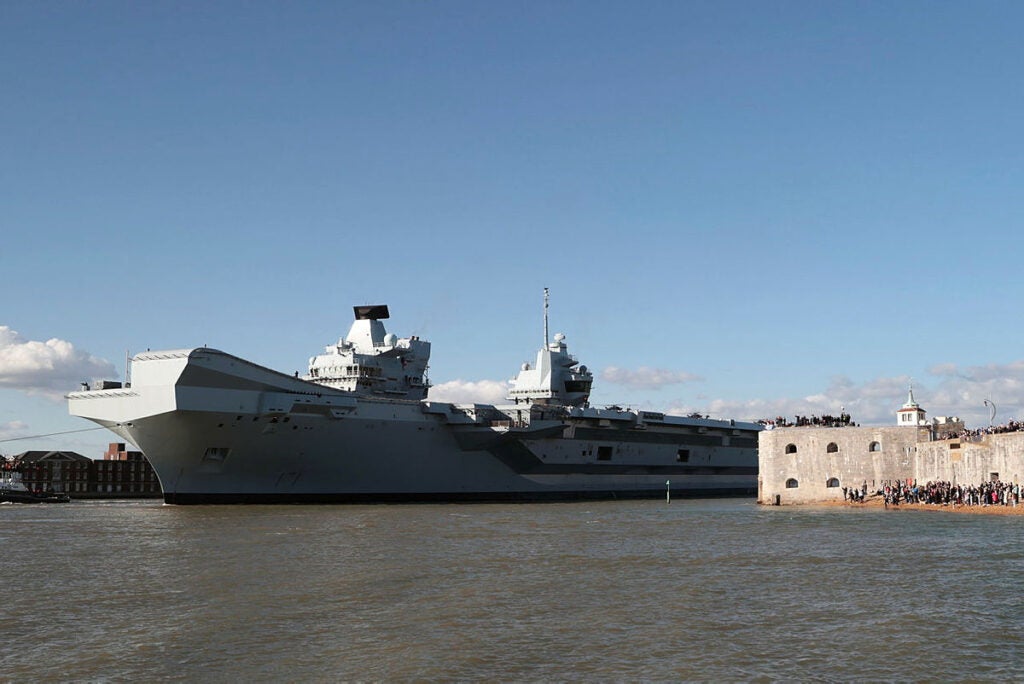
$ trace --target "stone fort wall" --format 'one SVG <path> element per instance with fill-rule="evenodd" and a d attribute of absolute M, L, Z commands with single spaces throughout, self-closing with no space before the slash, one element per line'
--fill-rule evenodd
<path fill-rule="evenodd" d="M 975 441 L 952 439 L 931 441 L 928 428 L 908 427 L 792 427 L 764 430 L 759 435 L 759 466 L 758 501 L 763 504 L 801 504 L 843 500 L 843 487 L 860 489 L 866 482 L 869 492 L 874 492 L 885 480 L 908 479 L 924 483 L 933 480 L 942 480 L 960 484 L 975 484 L 994 479 L 1019 483 L 1024 473 L 1024 433 L 1017 432 L 982 436 Z"/>

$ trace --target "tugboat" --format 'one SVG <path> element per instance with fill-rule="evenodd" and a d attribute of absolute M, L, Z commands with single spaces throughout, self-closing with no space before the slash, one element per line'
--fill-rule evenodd
<path fill-rule="evenodd" d="M 65 493 L 59 493 L 36 491 L 29 490 L 22 480 L 21 472 L 8 466 L 0 470 L 0 503 L 66 503 L 70 501 L 69 495 Z"/>

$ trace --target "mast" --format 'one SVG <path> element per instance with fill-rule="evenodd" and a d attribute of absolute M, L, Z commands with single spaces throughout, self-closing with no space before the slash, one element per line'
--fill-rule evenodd
<path fill-rule="evenodd" d="M 547 349 L 549 342 L 548 315 L 549 297 L 549 290 L 545 286 L 544 291 L 544 348 Z"/>

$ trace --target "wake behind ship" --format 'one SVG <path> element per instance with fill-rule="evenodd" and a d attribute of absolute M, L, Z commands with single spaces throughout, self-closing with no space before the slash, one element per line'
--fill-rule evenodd
<path fill-rule="evenodd" d="M 429 401 L 426 373 L 431 344 L 417 337 L 399 338 L 386 332 L 382 321 L 390 317 L 386 306 L 354 307 L 355 319 L 347 336 L 310 359 L 307 376 L 290 376 L 208 347 L 141 353 L 131 358 L 130 383 L 109 382 L 68 395 L 70 413 L 103 425 L 142 450 L 159 477 L 167 504 L 435 501 L 558 500 L 665 496 L 667 487 L 676 496 L 740 496 L 756 494 L 758 424 L 665 415 L 657 412 L 589 406 L 593 374 L 568 353 L 563 334 L 549 341 L 545 289 L 544 342 L 534 365 L 525 364 L 512 381 L 506 405 L 458 404 Z"/>

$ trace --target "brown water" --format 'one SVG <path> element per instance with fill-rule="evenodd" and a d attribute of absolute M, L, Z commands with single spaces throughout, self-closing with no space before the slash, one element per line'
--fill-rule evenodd
<path fill-rule="evenodd" d="M 0 560 L 6 590 L 0 604 L 0 681 L 98 681 L 153 680 L 219 681 L 458 680 L 726 680 L 1021 680 L 1024 659 L 1024 518 L 838 509 L 761 508 L 748 500 L 508 505 L 172 507 L 155 502 L 76 502 L 64 505 L 0 505 Z"/>

